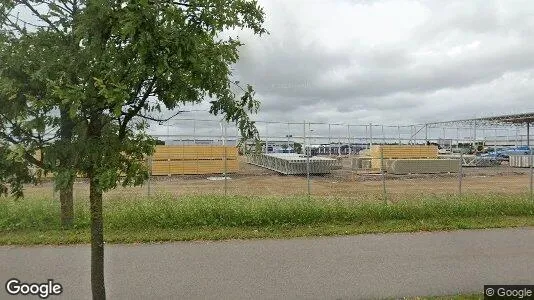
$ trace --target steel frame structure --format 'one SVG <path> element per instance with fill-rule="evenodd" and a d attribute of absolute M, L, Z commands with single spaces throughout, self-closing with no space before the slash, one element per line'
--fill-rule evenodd
<path fill-rule="evenodd" d="M 287 175 L 316 174 L 323 174 L 330 173 L 332 170 L 341 168 L 340 164 L 336 159 L 321 157 L 308 157 L 296 154 L 252 154 L 247 156 L 248 163 L 262 167 Z"/>
<path fill-rule="evenodd" d="M 526 144 L 530 146 L 530 123 L 534 122 L 534 113 L 507 115 L 479 118 L 445 121 L 408 125 L 356 124 L 309 122 L 290 122 L 256 121 L 263 142 L 274 141 L 286 141 L 290 143 L 299 143 L 306 147 L 318 147 L 328 145 L 328 150 L 338 145 L 338 151 L 329 151 L 328 155 L 335 153 L 339 155 L 341 147 L 345 145 L 365 145 L 366 149 L 375 144 L 422 144 L 428 141 L 451 140 L 457 147 L 459 143 L 473 143 L 483 141 L 490 146 L 513 145 L 523 145 L 526 137 Z M 222 126 L 223 122 L 218 120 L 198 119 L 173 119 L 174 124 L 167 124 L 167 134 L 154 134 L 153 136 L 172 143 L 198 143 L 210 140 L 216 143 L 224 141 L 228 144 L 236 144 L 240 138 L 236 126 Z M 228 128 L 229 135 L 221 131 L 212 129 L 217 128 Z M 178 128 L 180 132 L 171 132 L 171 128 Z M 202 132 L 201 127 L 210 127 Z M 354 154 L 352 150 L 347 155 Z M 262 149 L 265 154 L 267 149 Z"/>
<path fill-rule="evenodd" d="M 495 126 L 495 125 L 516 127 L 521 126 L 521 127 L 526 126 L 527 134 L 526 133 L 527 141 L 527 146 L 530 146 L 530 124 L 534 122 L 534 113 L 524 113 L 520 114 L 514 114 L 495 116 L 468 119 L 437 122 L 428 123 L 424 124 L 426 128 L 431 127 L 442 126 L 446 125 L 450 126 L 455 125 L 471 126 L 476 130 L 477 126 Z"/>

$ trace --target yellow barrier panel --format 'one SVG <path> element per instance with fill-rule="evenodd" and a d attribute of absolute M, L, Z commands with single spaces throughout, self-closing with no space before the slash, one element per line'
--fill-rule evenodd
<path fill-rule="evenodd" d="M 412 158 L 438 158 L 438 150 L 437 146 L 431 145 L 375 145 L 371 147 L 371 158 L 381 158 L 381 153 L 383 150 L 383 158 L 395 158 L 399 159 Z"/>
<path fill-rule="evenodd" d="M 227 146 L 213 146 L 209 145 L 203 146 L 194 145 L 176 146 L 166 146 L 160 145 L 156 147 L 155 152 L 152 158 L 152 175 L 158 176 L 165 175 L 173 175 L 216 174 L 220 174 L 225 172 L 224 156 L 226 151 L 226 173 L 234 173 L 238 171 L 239 164 L 237 159 L 238 155 L 237 147 Z"/>
<path fill-rule="evenodd" d="M 433 145 L 375 145 L 371 147 L 370 154 L 372 158 L 371 163 L 373 169 L 381 169 L 381 158 L 383 154 L 384 163 L 386 164 L 389 163 L 389 159 L 438 159 L 438 150 L 437 146 Z"/>
<path fill-rule="evenodd" d="M 204 146 L 193 145 L 179 146 L 165 146 L 159 145 L 155 147 L 155 152 L 151 159 L 151 174 L 157 176 L 208 174 L 221 174 L 225 172 L 225 167 L 224 158 L 226 149 L 226 173 L 237 173 L 239 168 L 238 157 L 238 151 L 237 147 L 229 146 L 212 146 L 208 145 Z M 52 178 L 54 174 L 50 173 L 46 177 Z M 82 177 L 80 174 L 78 177 Z"/>
<path fill-rule="evenodd" d="M 154 160 L 202 160 L 222 160 L 224 157 L 226 147 L 226 153 L 227 159 L 237 159 L 238 151 L 236 147 L 226 146 L 198 146 L 194 145 L 190 146 L 164 146 L 160 145 L 156 147 L 155 152 L 152 158 Z"/>

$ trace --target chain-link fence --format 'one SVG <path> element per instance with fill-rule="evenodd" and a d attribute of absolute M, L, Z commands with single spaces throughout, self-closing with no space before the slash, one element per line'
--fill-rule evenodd
<path fill-rule="evenodd" d="M 235 125 L 215 120 L 181 119 L 164 124 L 165 132 L 153 135 L 158 141 L 155 155 L 146 160 L 152 176 L 141 187 L 119 188 L 108 193 L 109 197 L 150 197 L 163 194 L 178 196 L 214 195 L 261 197 L 308 197 L 331 199 L 393 201 L 439 195 L 505 194 L 510 195 L 533 195 L 533 159 L 526 128 L 520 126 L 448 127 L 425 124 L 421 125 L 335 124 L 307 122 L 256 122 L 261 139 L 242 141 Z M 81 179 L 75 184 L 75 197 L 86 196 L 88 192 L 87 184 Z"/>
<path fill-rule="evenodd" d="M 423 125 L 334 124 L 307 122 L 256 122 L 260 133 L 260 141 L 240 141 L 237 128 L 224 122 L 195 120 L 181 120 L 169 125 L 169 134 L 162 139 L 165 146 L 183 145 L 182 150 L 198 145 L 190 155 L 192 164 L 203 166 L 212 165 L 206 169 L 199 167 L 189 172 L 174 170 L 168 174 L 153 172 L 150 182 L 146 184 L 147 194 L 168 193 L 175 195 L 195 195 L 204 194 L 264 197 L 297 197 L 306 196 L 324 198 L 396 200 L 412 197 L 442 195 L 491 194 L 520 194 L 531 193 L 531 158 L 530 148 L 526 147 L 525 129 L 521 127 L 497 127 L 481 128 L 459 127 L 442 127 Z M 206 158 L 202 153 L 207 152 L 215 155 L 216 150 L 223 156 Z M 169 158 L 171 164 L 177 164 Z"/>

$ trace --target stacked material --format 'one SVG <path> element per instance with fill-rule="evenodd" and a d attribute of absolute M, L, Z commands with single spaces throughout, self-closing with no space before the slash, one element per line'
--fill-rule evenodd
<path fill-rule="evenodd" d="M 531 166 L 532 164 L 532 156 L 528 155 L 510 155 L 509 158 L 509 165 L 512 167 L 527 168 Z"/>
<path fill-rule="evenodd" d="M 387 173 L 396 174 L 425 174 L 448 173 L 457 173 L 459 170 L 460 164 L 459 166 L 460 160 L 458 159 L 393 159 L 389 161 L 386 167 Z"/>
<path fill-rule="evenodd" d="M 230 146 L 194 145 L 176 146 L 160 146 L 156 146 L 154 155 L 148 159 L 152 175 L 158 176 L 163 175 L 171 176 L 172 175 L 220 174 L 227 173 L 234 173 L 238 171 L 239 164 L 238 161 L 238 151 L 236 147 Z M 46 177 L 53 177 L 53 173 L 48 173 Z M 40 157 L 40 152 L 35 153 L 36 158 Z M 79 174 L 78 177 L 83 177 Z"/>
<path fill-rule="evenodd" d="M 382 165 L 381 157 L 384 159 L 384 165 L 389 164 L 388 159 L 438 159 L 438 150 L 437 146 L 431 145 L 375 145 L 371 147 L 370 155 L 371 153 L 371 167 L 374 169 L 381 169 Z"/>
<path fill-rule="evenodd" d="M 501 161 L 493 157 L 485 156 L 470 155 L 464 154 L 465 155 L 455 154 L 450 155 L 440 155 L 439 157 L 442 159 L 448 158 L 451 159 L 460 159 L 461 157 L 463 167 L 488 167 L 499 166 L 501 163 Z"/>
<path fill-rule="evenodd" d="M 389 159 L 390 158 L 404 159 L 411 158 L 434 158 L 434 159 L 438 157 L 438 150 L 437 146 L 431 145 L 373 145 L 370 152 L 372 158 L 380 158 L 383 152 L 383 158 Z"/>
<path fill-rule="evenodd" d="M 151 167 L 152 175 L 183 175 L 206 174 L 221 174 L 225 172 L 226 165 L 226 173 L 234 173 L 238 171 L 238 155 L 237 148 L 232 146 L 190 145 L 184 146 L 156 146 L 155 152 L 151 160 Z"/>
<path fill-rule="evenodd" d="M 321 157 L 312 157 L 308 158 L 302 155 L 291 153 L 275 153 L 271 154 L 252 154 L 248 156 L 248 163 L 272 170 L 287 175 L 307 174 L 308 170 L 308 159 L 309 161 L 309 172 L 312 174 L 321 174 L 330 173 L 332 169 L 337 169 L 341 168 L 340 162 L 337 159 Z"/>

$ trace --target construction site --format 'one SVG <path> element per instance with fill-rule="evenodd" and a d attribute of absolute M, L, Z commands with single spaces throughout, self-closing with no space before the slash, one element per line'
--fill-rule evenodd
<path fill-rule="evenodd" d="M 354 198 L 360 195 L 397 195 L 416 194 L 420 195 L 478 193 L 508 193 L 513 194 L 532 193 L 532 156 L 530 144 L 530 125 L 534 118 L 534 114 L 515 115 L 412 125 L 348 125 L 344 124 L 257 122 L 261 140 L 251 141 L 240 140 L 237 128 L 216 120 L 182 119 L 168 125 L 168 135 L 154 135 L 161 145 L 156 146 L 154 155 L 146 160 L 150 173 L 150 178 L 143 186 L 118 189 L 109 193 L 128 197 L 130 193 L 144 195 L 166 194 L 181 195 L 213 194 L 259 196 L 314 196 L 344 198 Z M 87 185 L 82 178 L 75 185 L 75 193 L 88 193 Z M 38 193 L 49 187 L 45 184 L 29 190 Z"/>

